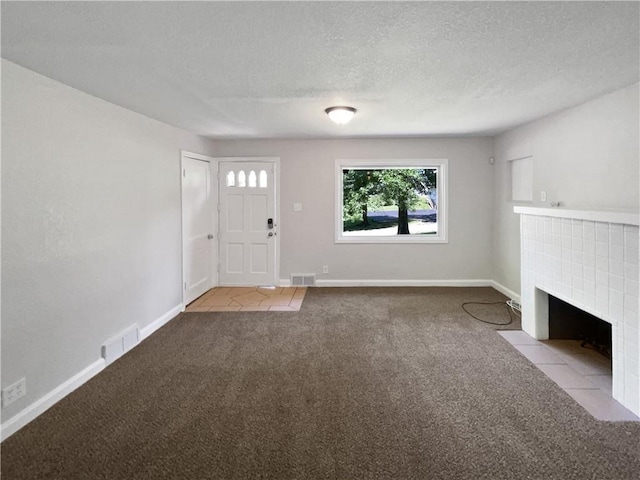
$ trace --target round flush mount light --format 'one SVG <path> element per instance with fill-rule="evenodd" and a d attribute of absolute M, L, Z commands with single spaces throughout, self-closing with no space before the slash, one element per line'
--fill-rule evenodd
<path fill-rule="evenodd" d="M 357 111 L 355 108 L 346 106 L 335 106 L 333 107 L 328 107 L 325 111 L 331 120 L 337 124 L 342 125 L 349 123 L 353 118 Z"/>

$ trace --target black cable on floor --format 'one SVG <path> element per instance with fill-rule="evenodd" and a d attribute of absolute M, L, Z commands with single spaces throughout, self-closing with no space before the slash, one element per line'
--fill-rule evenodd
<path fill-rule="evenodd" d="M 513 322 L 514 318 L 512 313 L 512 309 L 504 300 L 499 302 L 466 302 L 462 304 L 462 309 L 469 315 L 473 318 L 481 322 L 492 325 L 501 326 L 505 326 L 509 325 Z M 492 322 L 479 318 L 466 309 L 466 305 L 496 305 L 501 304 L 507 308 L 509 315 L 510 319 L 508 323 L 500 323 Z"/>

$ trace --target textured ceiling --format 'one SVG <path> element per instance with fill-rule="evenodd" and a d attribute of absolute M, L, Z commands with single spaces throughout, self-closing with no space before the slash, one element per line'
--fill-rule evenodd
<path fill-rule="evenodd" d="M 211 2 L 2 2 L 2 57 L 101 98 L 172 125 L 215 138 L 456 135 L 493 134 L 639 81 L 639 3 L 631 2 Z M 359 112 L 351 124 L 339 127 L 328 121 L 323 109 L 340 103 L 356 107 Z"/>

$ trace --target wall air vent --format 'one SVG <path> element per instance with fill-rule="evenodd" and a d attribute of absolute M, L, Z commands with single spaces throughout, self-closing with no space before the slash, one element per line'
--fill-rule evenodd
<path fill-rule="evenodd" d="M 316 276 L 315 274 L 291 274 L 291 286 L 315 286 L 316 282 L 315 280 Z"/>
<path fill-rule="evenodd" d="M 105 365 L 108 365 L 126 353 L 138 344 L 140 340 L 138 326 L 134 324 L 116 336 L 104 343 L 101 350 L 101 354 L 105 361 Z"/>

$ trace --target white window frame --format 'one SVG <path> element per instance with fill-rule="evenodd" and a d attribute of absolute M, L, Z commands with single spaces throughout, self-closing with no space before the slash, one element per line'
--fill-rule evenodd
<path fill-rule="evenodd" d="M 447 209 L 448 159 L 335 159 L 335 243 L 387 244 L 408 243 L 448 243 L 448 214 Z M 376 169 L 424 168 L 437 168 L 438 216 L 437 214 L 438 234 L 433 236 L 429 235 L 358 236 L 343 236 L 343 169 L 365 169 L 367 168 Z"/>

